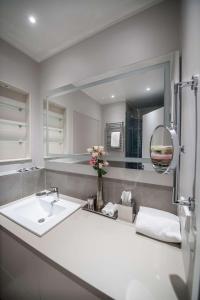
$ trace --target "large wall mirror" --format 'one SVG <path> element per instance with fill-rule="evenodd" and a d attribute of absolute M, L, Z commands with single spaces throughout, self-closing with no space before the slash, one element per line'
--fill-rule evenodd
<path fill-rule="evenodd" d="M 105 76 L 102 75 L 96 80 L 65 86 L 52 91 L 44 101 L 44 131 L 45 155 L 49 158 L 59 159 L 65 162 L 88 164 L 87 149 L 93 145 L 103 145 L 108 153 L 108 160 L 111 167 L 123 167 L 137 169 L 152 169 L 150 162 L 149 145 L 151 136 L 155 128 L 159 125 L 170 126 L 171 102 L 171 95 L 172 65 L 170 60 L 160 60 L 151 63 L 145 64 L 140 67 L 128 67 L 118 72 L 112 72 Z"/>

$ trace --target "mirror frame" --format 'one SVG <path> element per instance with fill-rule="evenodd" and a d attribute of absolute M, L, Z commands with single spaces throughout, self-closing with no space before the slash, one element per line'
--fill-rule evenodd
<path fill-rule="evenodd" d="M 48 101 L 54 97 L 80 90 L 80 89 L 92 87 L 109 81 L 112 81 L 117 78 L 118 79 L 125 76 L 130 76 L 131 73 L 136 72 L 148 67 L 153 67 L 160 64 L 169 63 L 169 69 L 170 73 L 169 80 L 169 87 L 174 86 L 174 82 L 178 81 L 179 77 L 179 51 L 175 51 L 165 55 L 142 61 L 138 62 L 128 65 L 120 67 L 117 69 L 95 76 L 84 79 L 74 83 L 70 83 L 60 87 L 55 88 L 49 91 L 43 99 Z M 45 158 L 46 160 L 50 159 L 60 158 L 64 158 L 80 156 L 80 154 L 75 154 L 49 155 L 49 153 L 46 153 Z M 147 163 L 147 160 L 147 159 L 141 158 L 142 159 L 134 158 L 127 157 L 122 159 L 117 159 L 117 161 L 126 161 Z M 166 92 L 169 93 L 165 96 L 170 98 L 170 106 L 173 102 L 173 94 L 169 91 Z M 169 114 L 171 111 L 171 116 L 173 116 L 173 112 L 170 107 Z M 152 164 L 151 163 L 151 159 L 148 158 L 148 163 Z M 168 120 L 169 125 L 170 120 Z"/>

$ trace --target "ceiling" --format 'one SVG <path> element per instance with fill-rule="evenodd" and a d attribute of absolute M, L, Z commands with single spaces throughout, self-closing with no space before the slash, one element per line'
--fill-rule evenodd
<path fill-rule="evenodd" d="M 162 1 L 160 0 L 0 0 L 0 37 L 12 45 L 39 62 L 67 48 L 124 19 Z M 31 24 L 27 18 L 31 15 L 36 18 L 36 24 Z"/>
<path fill-rule="evenodd" d="M 112 103 L 127 101 L 134 104 L 139 106 L 143 105 L 147 105 L 158 104 L 163 103 L 164 87 L 164 65 L 159 65 L 155 68 L 146 68 L 139 72 L 136 72 L 129 77 L 105 83 L 92 87 L 83 90 L 88 96 L 103 105 Z M 150 88 L 150 91 L 145 89 Z"/>

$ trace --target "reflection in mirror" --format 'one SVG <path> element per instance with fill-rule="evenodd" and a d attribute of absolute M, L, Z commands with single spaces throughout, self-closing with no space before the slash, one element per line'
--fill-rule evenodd
<path fill-rule="evenodd" d="M 65 129 L 66 125 L 66 109 L 65 107 L 60 105 L 55 102 L 48 101 L 48 104 L 46 100 L 44 103 L 44 109 L 48 112 L 47 117 L 48 115 L 48 118 L 44 118 L 45 123 L 44 124 L 44 130 L 45 128 L 44 134 L 45 146 L 47 153 L 51 154 L 55 154 L 61 155 L 65 153 L 66 139 Z M 46 142 L 48 139 L 48 143 Z"/>
<path fill-rule="evenodd" d="M 46 132 L 48 136 L 48 142 L 47 151 L 48 155 L 54 155 L 58 156 L 62 154 L 86 154 L 87 148 L 91 145 L 96 145 L 101 143 L 101 130 L 100 126 L 101 118 L 101 106 L 84 93 L 81 91 L 76 91 L 55 97 L 48 101 L 48 112 L 47 116 L 48 128 Z"/>
<path fill-rule="evenodd" d="M 163 126 L 158 126 L 154 131 L 152 137 L 151 136 L 150 149 L 150 155 L 153 166 L 155 170 L 159 173 L 164 173 L 168 172 L 172 163 L 174 156 L 174 147 L 173 136 L 171 130 Z"/>
<path fill-rule="evenodd" d="M 166 84 L 166 77 L 169 83 L 169 63 L 165 63 L 122 74 L 113 78 L 109 78 L 88 87 L 77 88 L 73 91 L 69 91 L 59 96 L 52 97 L 44 105 L 44 111 L 46 108 L 47 113 L 45 126 L 46 130 L 45 136 L 47 141 L 45 147 L 47 156 L 51 156 L 82 155 L 86 155 L 86 149 L 94 145 L 103 145 L 108 153 L 108 159 L 111 166 L 141 169 L 150 167 L 150 163 L 149 148 L 150 138 L 155 127 L 161 124 L 165 124 L 169 118 L 170 97 L 167 97 L 166 89 L 170 89 Z M 81 163 L 87 163 L 88 158 L 86 156 L 85 159 L 81 158 Z"/>

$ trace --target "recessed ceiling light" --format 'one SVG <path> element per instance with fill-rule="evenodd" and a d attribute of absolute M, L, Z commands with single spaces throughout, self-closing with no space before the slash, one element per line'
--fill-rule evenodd
<path fill-rule="evenodd" d="M 37 23 L 36 22 L 36 18 L 34 16 L 30 15 L 28 18 L 30 23 L 33 24 Z"/>
<path fill-rule="evenodd" d="M 111 98 L 115 98 L 115 95 L 111 95 Z"/>
<path fill-rule="evenodd" d="M 152 88 L 148 87 L 147 86 L 146 91 L 151 91 L 151 89 Z"/>

